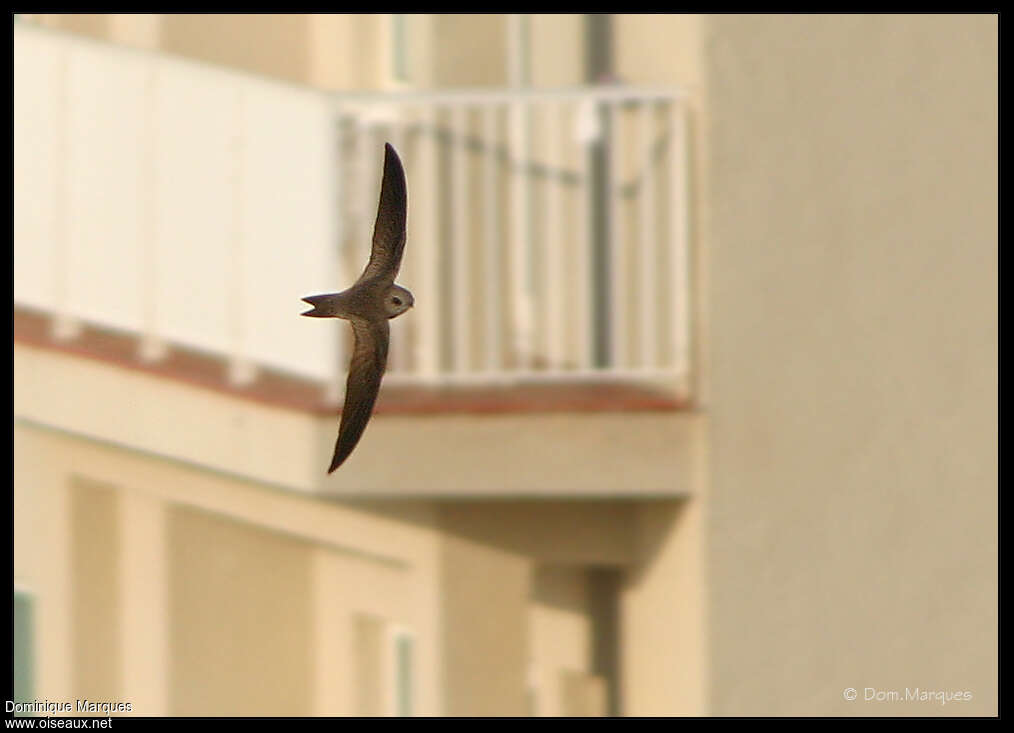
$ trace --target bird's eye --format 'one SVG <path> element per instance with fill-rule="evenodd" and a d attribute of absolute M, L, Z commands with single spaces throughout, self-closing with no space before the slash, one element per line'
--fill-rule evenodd
<path fill-rule="evenodd" d="M 399 297 L 394 297 L 393 296 L 392 301 L 394 305 L 398 306 L 402 305 L 402 301 Z"/>

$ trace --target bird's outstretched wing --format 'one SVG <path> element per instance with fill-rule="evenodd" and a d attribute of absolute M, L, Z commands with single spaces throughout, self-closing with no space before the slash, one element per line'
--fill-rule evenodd
<path fill-rule="evenodd" d="M 370 418 L 386 365 L 389 340 L 389 324 L 386 319 L 371 321 L 360 319 L 351 319 L 355 344 L 348 374 L 344 406 L 341 413 L 340 427 L 333 458 L 328 473 L 332 472 L 342 464 L 355 448 Z"/>
<path fill-rule="evenodd" d="M 387 143 L 385 149 L 384 170 L 370 258 L 360 280 L 381 277 L 392 284 L 399 270 L 406 239 L 407 197 L 406 177 L 401 161 L 393 146 Z"/>

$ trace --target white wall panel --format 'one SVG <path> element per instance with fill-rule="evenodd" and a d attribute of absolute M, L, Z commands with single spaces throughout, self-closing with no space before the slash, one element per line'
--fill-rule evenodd
<path fill-rule="evenodd" d="M 57 110 L 61 60 L 58 51 L 58 40 L 46 35 L 19 32 L 14 34 L 13 75 L 13 166 L 14 170 L 13 201 L 13 223 L 15 246 L 13 258 L 14 298 L 16 302 L 35 307 L 48 307 L 55 296 L 53 272 L 58 224 L 55 197 L 60 165 L 57 153 Z"/>

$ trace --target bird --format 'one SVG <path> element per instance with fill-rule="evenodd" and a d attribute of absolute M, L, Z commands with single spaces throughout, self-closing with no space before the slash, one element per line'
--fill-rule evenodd
<path fill-rule="evenodd" d="M 358 443 L 371 416 L 386 365 L 390 337 L 389 320 L 403 314 L 414 306 L 414 297 L 410 291 L 394 282 L 399 270 L 406 241 L 407 191 L 405 172 L 398 154 L 390 143 L 386 143 L 381 189 L 369 261 L 360 276 L 352 286 L 343 292 L 308 296 L 301 299 L 313 307 L 300 315 L 318 318 L 340 318 L 350 321 L 354 336 L 354 347 L 350 362 L 345 395 L 333 457 L 327 473 L 331 474 L 344 463 Z"/>

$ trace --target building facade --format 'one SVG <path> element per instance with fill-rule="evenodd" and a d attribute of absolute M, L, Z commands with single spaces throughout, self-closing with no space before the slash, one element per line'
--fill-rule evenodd
<path fill-rule="evenodd" d="M 14 580 L 20 699 L 123 701 L 138 715 L 960 715 L 997 713 L 997 25 L 995 16 L 538 16 L 534 15 L 22 16 L 15 25 Z M 420 306 L 393 325 L 392 362 L 375 416 L 347 466 L 326 476 L 348 347 L 340 325 L 297 318 L 299 296 L 341 288 L 365 262 L 382 137 L 395 139 L 409 170 L 410 236 L 402 277 Z M 942 705 L 935 692 L 969 693 Z"/>

